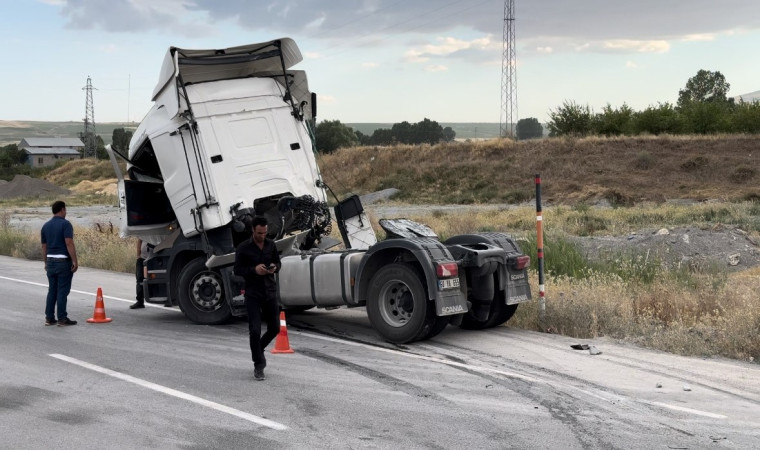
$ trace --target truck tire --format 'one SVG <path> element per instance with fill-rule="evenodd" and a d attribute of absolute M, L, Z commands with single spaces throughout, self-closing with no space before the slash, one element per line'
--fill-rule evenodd
<path fill-rule="evenodd" d="M 197 258 L 192 260 L 182 268 L 178 281 L 178 301 L 181 309 L 187 318 L 196 323 L 208 325 L 222 324 L 230 320 L 232 316 L 230 307 L 226 300 L 223 281 L 219 273 L 208 269 L 203 258 Z"/>
<path fill-rule="evenodd" d="M 492 301 L 488 319 L 483 321 L 478 319 L 472 314 L 468 312 L 464 316 L 460 328 L 471 330 L 478 330 L 495 327 L 503 324 L 509 320 L 514 314 L 517 308 L 518 304 L 510 305 L 506 305 L 502 295 L 498 293 Z"/>
<path fill-rule="evenodd" d="M 374 275 L 370 282 L 366 307 L 369 320 L 375 330 L 388 341 L 399 344 L 407 343 L 426 338 L 432 330 L 436 320 L 434 303 L 427 300 L 426 292 L 419 274 L 411 265 L 400 263 L 393 263 L 380 268 Z"/>

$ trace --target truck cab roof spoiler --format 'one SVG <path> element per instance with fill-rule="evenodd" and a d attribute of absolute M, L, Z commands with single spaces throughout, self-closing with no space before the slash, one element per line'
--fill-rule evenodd
<path fill-rule="evenodd" d="M 300 50 L 294 41 L 289 38 L 282 38 L 271 41 L 221 49 L 196 50 L 170 47 L 164 59 L 157 84 L 152 95 L 153 102 L 174 79 L 181 77 L 184 83 L 193 83 L 254 76 L 264 73 L 280 72 L 293 66 L 303 59 Z"/>

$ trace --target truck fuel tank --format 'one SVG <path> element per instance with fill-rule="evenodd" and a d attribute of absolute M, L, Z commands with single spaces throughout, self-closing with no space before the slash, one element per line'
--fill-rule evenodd
<path fill-rule="evenodd" d="M 299 255 L 281 257 L 282 267 L 278 274 L 278 294 L 280 302 L 283 306 L 315 306 L 319 307 L 342 306 L 355 306 L 353 291 L 353 281 L 361 261 L 365 254 L 365 251 L 347 251 L 335 251 L 327 253 L 307 253 Z"/>

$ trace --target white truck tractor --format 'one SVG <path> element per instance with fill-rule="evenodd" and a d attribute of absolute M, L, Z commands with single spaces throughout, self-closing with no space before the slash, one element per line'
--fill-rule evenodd
<path fill-rule="evenodd" d="M 511 317 L 519 304 L 531 300 L 527 269 L 530 261 L 509 234 L 481 233 L 455 236 L 442 243 L 429 227 L 404 219 L 379 220 L 388 237 L 379 243 L 358 196 L 337 200 L 331 212 L 315 156 L 314 130 L 317 96 L 309 91 L 305 72 L 290 69 L 303 58 L 293 39 L 284 39 L 224 49 L 190 50 L 171 47 L 166 55 L 152 99 L 154 104 L 134 133 L 127 154 L 108 148 L 118 179 L 122 236 L 138 236 L 155 246 L 144 285 L 145 301 L 179 306 L 188 319 L 199 324 L 220 324 L 245 314 L 241 280 L 232 271 L 236 246 L 251 236 L 250 219 L 257 214 L 269 218 L 269 233 L 281 254 L 282 268 L 278 275 L 278 299 L 285 310 L 305 310 L 310 308 L 365 307 L 372 326 L 387 342 L 404 343 L 431 338 L 450 324 L 473 330 L 501 325 Z M 333 223 L 337 224 L 344 245 L 329 236 Z M 121 172 L 116 155 L 127 161 L 125 175 Z"/>

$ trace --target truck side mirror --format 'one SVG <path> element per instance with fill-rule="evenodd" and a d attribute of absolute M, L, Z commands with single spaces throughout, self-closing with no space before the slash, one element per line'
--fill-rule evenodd
<path fill-rule="evenodd" d="M 311 115 L 312 119 L 316 120 L 317 114 L 317 94 L 313 92 L 311 94 Z"/>

